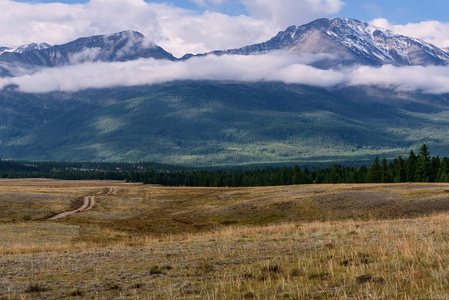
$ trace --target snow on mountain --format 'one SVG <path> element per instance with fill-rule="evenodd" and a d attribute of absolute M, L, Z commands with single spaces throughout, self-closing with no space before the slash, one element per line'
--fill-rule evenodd
<path fill-rule="evenodd" d="M 419 65 L 425 66 L 432 65 L 449 65 L 449 49 L 441 49 L 433 45 L 418 39 L 397 34 L 389 30 L 373 26 L 357 20 L 344 18 L 335 18 L 329 19 L 323 18 L 301 26 L 292 26 L 281 32 L 267 42 L 247 46 L 237 49 L 218 51 L 197 55 L 186 54 L 181 60 L 186 60 L 193 56 L 216 55 L 255 55 L 280 50 L 294 54 L 320 54 L 307 63 L 319 68 L 326 69 L 342 66 L 358 65 L 379 66 L 390 64 L 398 66 Z M 177 61 L 175 57 L 144 37 L 141 33 L 133 31 L 126 31 L 113 34 L 80 38 L 66 44 L 51 46 L 45 43 L 24 45 L 17 47 L 4 46 L 0 48 L 0 62 L 2 69 L 0 76 L 7 76 L 11 70 L 36 70 L 36 67 L 50 67 L 100 61 L 105 62 L 129 61 L 144 58 L 150 58 Z"/>
<path fill-rule="evenodd" d="M 6 63 L 12 66 L 18 66 L 27 68 L 40 67 L 50 67 L 88 62 L 105 61 L 105 62 L 126 61 L 142 58 L 147 58 L 175 60 L 172 55 L 145 38 L 141 33 L 133 31 L 125 31 L 109 35 L 102 35 L 80 38 L 76 40 L 65 44 L 52 46 L 45 44 L 33 44 L 22 46 L 16 48 L 8 47 L 2 47 L 0 51 L 0 62 Z"/>
<path fill-rule="evenodd" d="M 36 44 L 37 43 L 32 43 L 30 44 L 22 45 L 17 47 L 13 47 L 7 46 L 0 47 L 0 54 L 5 53 L 3 52 L 22 53 L 33 51 L 36 50 L 42 50 L 47 49 L 52 46 L 46 43 L 42 43 Z"/>
<path fill-rule="evenodd" d="M 357 20 L 344 18 L 334 18 L 332 19 L 319 19 L 302 26 L 292 26 L 281 32 L 267 42 L 230 50 L 216 51 L 209 53 L 218 55 L 231 54 L 249 55 L 265 53 L 278 50 L 282 50 L 297 54 L 305 54 L 330 53 L 336 58 L 325 67 L 331 67 L 337 64 L 358 64 L 376 66 L 391 64 L 400 66 L 409 65 L 445 65 L 449 63 L 449 52 L 421 40 L 396 34 L 389 30 L 373 26 Z M 192 57 L 188 55 L 183 58 Z"/>
<path fill-rule="evenodd" d="M 30 43 L 32 44 L 24 45 L 23 45 L 11 50 L 11 52 L 20 53 L 24 53 L 36 50 L 42 50 L 47 49 L 51 47 L 51 45 L 44 43 L 37 44 L 35 43 Z"/>
<path fill-rule="evenodd" d="M 3 52 L 8 51 L 9 51 L 14 48 L 7 46 L 0 46 L 0 56 Z"/>

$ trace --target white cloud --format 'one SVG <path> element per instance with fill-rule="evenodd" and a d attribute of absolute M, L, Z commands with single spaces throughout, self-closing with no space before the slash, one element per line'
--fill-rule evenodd
<path fill-rule="evenodd" d="M 106 63 L 88 63 L 72 66 L 44 69 L 34 74 L 11 78 L 0 78 L 0 89 L 9 85 L 18 85 L 23 92 L 76 91 L 89 88 L 104 88 L 118 86 L 128 86 L 154 84 L 179 80 L 223 80 L 248 82 L 263 81 L 278 81 L 322 87 L 354 86 L 359 85 L 373 85 L 404 90 L 419 90 L 429 93 L 449 93 L 449 67 L 434 66 L 430 67 L 414 66 L 410 67 L 397 67 L 386 65 L 380 68 L 362 66 L 338 70 L 324 70 L 315 68 L 307 64 L 324 59 L 329 59 L 331 56 L 315 55 L 308 55 L 300 56 L 280 52 L 263 55 L 249 56 L 212 56 L 192 58 L 186 61 L 173 62 L 164 60 L 144 59 L 126 62 Z"/>
<path fill-rule="evenodd" d="M 397 67 L 390 65 L 385 65 L 380 68 L 364 67 L 360 67 L 354 70 L 349 73 L 347 85 L 372 85 L 381 86 L 398 89 L 398 90 L 411 91 L 420 90 L 427 93 L 438 94 L 449 93 L 449 87 L 447 83 L 449 80 L 449 67 L 445 66 L 427 66 L 429 67 L 417 66 Z"/>
<path fill-rule="evenodd" d="M 187 53 L 202 53 L 214 50 L 237 48 L 258 42 L 262 42 L 267 40 L 276 34 L 280 30 L 268 26 L 261 20 L 256 20 L 250 17 L 244 16 L 230 16 L 215 12 L 207 12 L 198 16 L 192 16 L 191 14 L 167 15 L 160 21 L 162 33 L 168 39 L 157 42 L 159 45 L 176 56 L 181 56 Z"/>
<path fill-rule="evenodd" d="M 33 74 L 17 77 L 0 79 L 0 88 L 10 84 L 18 85 L 23 92 L 75 91 L 90 88 L 102 88 L 116 86 L 128 86 L 159 83 L 177 80 L 228 80 L 249 81 L 272 80 L 286 80 L 295 81 L 292 76 L 301 76 L 296 80 L 304 80 L 306 84 L 317 78 L 310 75 L 319 72 L 322 76 L 326 71 L 318 70 L 303 64 L 310 63 L 317 59 L 321 59 L 321 55 L 294 56 L 283 53 L 275 53 L 270 55 L 252 56 L 212 56 L 193 58 L 186 61 L 173 62 L 164 60 L 144 59 L 126 62 L 106 63 L 87 63 L 78 65 L 55 68 L 47 68 Z M 330 83 L 322 81 L 322 87 Z"/>
<path fill-rule="evenodd" d="M 69 58 L 71 64 L 78 64 L 87 61 L 94 61 L 100 56 L 101 52 L 101 48 L 87 48 L 81 52 L 71 55 Z"/>
<path fill-rule="evenodd" d="M 0 0 L 0 29 L 1 43 L 16 45 L 34 42 L 46 42 L 52 44 L 64 43 L 83 36 L 113 33 L 126 30 L 140 30 L 151 37 L 159 36 L 159 25 L 157 19 L 157 13 L 153 7 L 142 0 L 92 0 L 86 4 L 38 3 L 20 3 L 8 0 Z"/>
<path fill-rule="evenodd" d="M 435 45 L 439 47 L 445 48 L 449 47 L 449 23 L 445 23 L 436 21 L 427 21 L 419 23 L 411 23 L 404 25 L 396 25 L 392 24 L 386 19 L 382 18 L 378 18 L 370 22 L 372 25 L 388 29 L 397 33 L 404 35 L 413 37 L 418 38 Z"/>
<path fill-rule="evenodd" d="M 235 0 L 234 4 L 228 0 L 191 0 L 207 7 L 232 5 L 239 2 L 247 6 L 250 15 L 233 16 L 212 11 L 201 13 L 191 10 L 176 7 L 168 3 L 157 3 L 141 0 L 91 0 L 85 4 L 39 3 L 21 3 L 10 0 L 0 0 L 0 45 L 17 45 L 35 42 L 46 42 L 52 44 L 61 44 L 85 36 L 113 33 L 126 30 L 135 30 L 141 32 L 168 51 L 178 57 L 188 53 L 201 53 L 219 49 L 235 48 L 267 40 L 291 24 L 299 25 L 318 17 L 322 17 L 338 12 L 344 4 L 341 0 Z"/>
<path fill-rule="evenodd" d="M 33 42 L 40 42 L 47 41 L 52 43 L 76 36 L 76 28 L 84 27 L 81 20 L 77 16 L 83 12 L 83 5 L 70 5 L 54 3 L 44 4 L 36 4 L 20 3 L 7 0 L 0 0 L 0 29 L 1 43 L 15 45 Z"/>
<path fill-rule="evenodd" d="M 113 33 L 126 30 L 134 30 L 139 31 L 176 56 L 181 56 L 189 52 L 194 53 L 200 53 L 225 48 L 240 47 L 249 44 L 266 40 L 274 35 L 280 29 L 265 26 L 264 22 L 247 16 L 232 16 L 209 11 L 199 14 L 194 11 L 180 8 L 167 4 L 148 3 L 142 0 L 91 0 L 85 4 L 38 4 L 20 3 L 8 0 L 0 0 L 0 44 L 7 45 L 17 45 L 35 42 L 46 42 L 52 44 L 61 44 L 83 36 Z M 218 4 L 222 0 L 212 0 Z"/>

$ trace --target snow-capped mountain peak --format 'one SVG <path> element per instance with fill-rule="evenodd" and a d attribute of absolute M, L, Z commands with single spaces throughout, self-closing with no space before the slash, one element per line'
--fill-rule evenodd
<path fill-rule="evenodd" d="M 6 51 L 10 51 L 8 50 L 12 49 L 12 47 L 6 46 L 0 46 L 0 55 Z"/>
<path fill-rule="evenodd" d="M 243 47 L 243 48 L 212 52 L 197 55 L 201 56 L 213 54 L 218 55 L 256 55 L 281 50 L 295 55 L 310 54 L 320 54 L 311 56 L 309 64 L 319 68 L 327 69 L 350 65 L 360 65 L 379 66 L 390 64 L 398 66 L 419 65 L 449 65 L 449 49 L 441 49 L 431 44 L 418 39 L 397 34 L 389 30 L 373 26 L 367 23 L 352 19 L 344 18 L 322 18 L 301 26 L 290 26 L 266 42 Z M 88 62 L 110 62 L 125 61 L 148 58 L 176 61 L 175 57 L 144 37 L 141 33 L 133 31 L 125 31 L 113 34 L 84 37 L 65 44 L 52 46 L 45 43 L 24 45 L 17 47 L 6 46 L 0 47 L 0 62 L 4 69 L 17 67 L 34 70 L 38 67 L 51 67 L 63 65 L 70 65 Z M 183 60 L 188 59 L 194 55 L 184 55 Z M 9 72 L 3 71 L 0 76 L 4 76 Z"/>
<path fill-rule="evenodd" d="M 52 67 L 64 65 L 70 65 L 88 62 L 111 62 L 135 60 L 142 58 L 148 58 L 172 60 L 177 60 L 172 55 L 152 42 L 145 38 L 143 34 L 133 31 L 125 31 L 107 35 L 99 35 L 81 38 L 65 44 L 51 46 L 45 43 L 38 44 L 34 43 L 17 47 L 12 47 L 8 46 L 0 47 L 0 63 L 10 68 L 19 67 L 26 69 L 34 70 L 38 67 Z M 5 76 L 6 72 L 1 72 L 0 76 Z"/>
<path fill-rule="evenodd" d="M 40 44 L 34 43 L 30 43 L 32 44 L 24 45 L 20 46 L 13 50 L 13 52 L 18 53 L 23 53 L 32 51 L 37 50 L 42 50 L 47 49 L 51 47 L 52 46 L 46 43 L 38 43 Z"/>
<path fill-rule="evenodd" d="M 261 54 L 278 50 L 286 51 L 297 54 L 309 54 L 328 53 L 334 55 L 336 60 L 320 66 L 327 68 L 342 64 L 357 64 L 379 66 L 386 64 L 391 64 L 400 66 L 407 65 L 445 65 L 449 63 L 449 52 L 421 40 L 397 34 L 389 30 L 373 26 L 357 20 L 345 18 L 335 18 L 329 19 L 323 18 L 298 27 L 293 25 L 266 42 L 231 50 L 210 52 L 217 55 L 230 54 L 250 55 L 255 54 Z"/>
<path fill-rule="evenodd" d="M 327 34 L 336 41 L 343 45 L 356 54 L 367 57 L 374 56 L 378 59 L 378 64 L 414 65 L 441 64 L 445 64 L 449 62 L 449 56 L 441 49 L 424 41 L 418 39 L 397 34 L 389 30 L 367 24 L 353 19 L 341 18 L 336 18 L 332 19 L 323 19 L 315 21 L 317 23 L 323 23 L 323 27 L 328 27 Z"/>
<path fill-rule="evenodd" d="M 38 50 L 42 50 L 47 49 L 51 47 L 52 46 L 46 43 L 38 43 L 40 44 L 34 43 L 30 43 L 32 44 L 28 44 L 17 46 L 18 47 L 8 46 L 4 46 L 0 47 L 0 55 L 5 52 L 20 53 L 24 53 L 33 51 Z"/>

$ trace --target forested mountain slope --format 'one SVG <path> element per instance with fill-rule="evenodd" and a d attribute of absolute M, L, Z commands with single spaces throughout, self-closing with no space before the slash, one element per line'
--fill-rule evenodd
<path fill-rule="evenodd" d="M 197 166 L 271 163 L 343 161 L 370 158 L 374 155 L 393 156 L 407 153 L 426 142 L 435 154 L 448 155 L 444 151 L 449 145 L 448 132 L 449 96 L 399 92 L 371 87 L 357 87 L 335 90 L 328 90 L 299 85 L 278 83 L 190 82 L 191 81 L 140 87 L 90 90 L 74 93 L 27 94 L 14 91 L 1 91 L 0 96 L 0 158 L 7 159 L 81 161 L 153 161 Z"/>

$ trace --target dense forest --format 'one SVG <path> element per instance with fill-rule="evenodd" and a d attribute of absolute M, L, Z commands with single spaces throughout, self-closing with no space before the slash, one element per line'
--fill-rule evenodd
<path fill-rule="evenodd" d="M 381 161 L 377 156 L 370 166 L 362 166 L 358 168 L 339 165 L 335 165 L 325 168 L 303 169 L 299 166 L 278 168 L 250 169 L 240 170 L 236 169 L 216 170 L 191 170 L 174 166 L 152 163 L 99 163 L 21 162 L 0 160 L 0 178 L 16 178 L 37 177 L 74 180 L 88 179 L 113 180 L 125 180 L 129 182 L 142 182 L 146 184 L 159 184 L 169 186 L 240 187 L 259 186 L 267 186 L 301 184 L 350 183 L 390 183 L 413 182 L 449 182 L 449 158 L 445 157 L 441 159 L 437 156 L 430 156 L 428 147 L 424 144 L 416 155 L 412 150 L 406 160 L 400 156 L 389 162 L 384 157 Z"/>
<path fill-rule="evenodd" d="M 116 163 L 76 162 L 34 162 L 20 161 L 0 160 L 0 178 L 48 178 L 68 180 L 127 180 L 130 176 L 130 174 L 147 172 L 145 170 L 154 170 L 158 172 L 164 172 L 181 171 L 185 169 L 178 166 L 148 162 L 130 163 Z"/>

